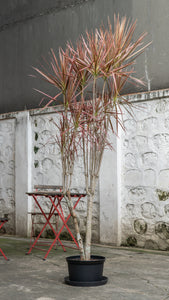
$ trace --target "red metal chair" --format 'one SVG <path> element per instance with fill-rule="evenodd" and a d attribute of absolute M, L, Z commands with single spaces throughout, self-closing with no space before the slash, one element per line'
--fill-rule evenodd
<path fill-rule="evenodd" d="M 0 218 L 0 230 L 7 221 L 8 223 L 8 218 L 7 218 L 3 217 L 5 218 Z M 9 260 L 4 253 L 0 247 L 0 251 L 2 255 L 5 259 L 5 260 Z"/>
<path fill-rule="evenodd" d="M 35 233 L 36 225 L 40 225 L 42 230 L 42 227 L 46 224 L 46 220 L 43 215 L 43 214 L 38 208 L 35 201 L 34 205 L 33 210 L 34 211 L 27 213 L 31 215 L 31 222 L 32 226 L 31 230 L 30 247 L 32 246 L 32 245 L 35 241 L 37 237 L 37 234 Z M 35 185 L 34 188 L 36 192 L 46 189 L 47 190 L 52 190 L 50 189 L 62 191 L 62 186 L 58 186 L 40 185 Z M 58 229 L 59 216 L 57 212 L 54 212 L 53 214 L 52 221 L 50 221 L 50 225 L 54 225 L 56 233 L 57 233 Z M 41 250 L 44 251 L 46 251 L 46 249 L 44 249 L 40 246 L 50 246 L 51 243 L 49 241 L 39 240 L 36 247 L 33 248 Z M 50 216 L 51 212 L 45 212 L 46 213 L 44 214 L 50 218 Z M 58 243 L 59 242 L 55 243 L 58 244 Z M 41 217 L 40 219 L 38 218 Z"/>
<path fill-rule="evenodd" d="M 36 225 L 44 226 L 45 222 L 46 224 L 45 220 L 40 219 L 39 221 L 38 217 L 43 217 L 43 214 L 40 212 L 35 211 L 33 212 L 27 213 L 31 215 L 31 220 L 32 226 L 31 231 L 30 244 L 30 248 L 31 246 L 35 240 L 37 236 L 36 231 Z M 59 219 L 58 217 L 58 213 L 55 213 L 53 214 L 54 220 L 49 223 L 52 224 L 55 226 L 56 233 L 58 229 L 58 223 Z M 42 246 L 47 246 L 49 245 L 49 241 L 42 241 L 41 239 L 41 241 L 37 243 L 37 246 L 39 247 L 33 247 L 40 250 L 44 251 L 46 250 L 40 247 L 39 246 L 44 245 Z M 50 213 L 46 213 L 47 217 L 49 214 Z M 40 230 L 41 232 L 41 229 Z M 39 232 L 38 233 L 39 235 Z"/>
<path fill-rule="evenodd" d="M 75 249 L 79 249 L 79 246 L 75 238 L 68 225 L 68 221 L 71 216 L 70 212 L 69 211 L 67 216 L 65 216 L 62 205 L 62 199 L 64 199 L 64 195 L 62 189 L 62 187 L 54 186 L 35 186 L 36 191 L 26 193 L 27 195 L 32 196 L 39 210 L 43 216 L 45 221 L 44 225 L 39 234 L 34 241 L 34 242 L 31 246 L 27 254 L 30 254 L 33 248 L 35 248 L 35 247 L 39 240 L 47 225 L 49 225 L 51 229 L 55 236 L 53 241 L 50 246 L 43 259 L 45 260 L 50 252 L 54 246 L 58 243 L 62 246 L 63 250 L 66 251 L 65 247 L 60 239 L 60 235 L 65 227 L 76 245 L 76 247 L 66 246 L 66 247 L 70 247 Z M 86 196 L 86 193 L 82 192 L 70 192 L 70 196 L 75 199 L 74 204 L 74 209 L 75 209 L 81 198 Z M 51 222 L 51 218 L 55 213 L 63 223 L 60 229 L 56 230 L 54 228 Z M 49 208 L 50 206 L 50 210 L 48 214 L 44 209 L 42 204 L 46 202 L 47 201 L 50 203 Z M 43 203 L 41 203 L 41 199 L 43 199 Z M 55 189 L 52 192 L 51 189 Z"/>

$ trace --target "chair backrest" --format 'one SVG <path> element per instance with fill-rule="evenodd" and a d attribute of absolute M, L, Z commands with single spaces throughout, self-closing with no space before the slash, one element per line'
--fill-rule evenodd
<path fill-rule="evenodd" d="M 42 191 L 47 190 L 56 190 L 54 191 L 58 190 L 61 191 L 63 190 L 63 186 L 57 185 L 34 185 L 34 189 L 37 190 L 44 190 Z"/>
<path fill-rule="evenodd" d="M 0 217 L 0 222 L 8 222 L 8 218 L 4 217 L 2 217 L 1 219 Z"/>
<path fill-rule="evenodd" d="M 49 191 L 53 190 L 54 191 L 63 192 L 63 186 L 59 185 L 34 185 L 34 189 L 37 191 Z M 71 190 L 72 193 L 79 193 L 86 194 L 86 190 L 83 188 L 76 188 L 72 187 Z"/>

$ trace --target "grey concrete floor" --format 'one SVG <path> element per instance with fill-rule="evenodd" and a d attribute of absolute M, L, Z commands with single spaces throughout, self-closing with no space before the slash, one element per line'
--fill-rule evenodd
<path fill-rule="evenodd" d="M 76 299 L 80 300 L 89 299 L 132 300 L 169 300 L 169 252 L 149 251 L 140 249 L 128 248 L 119 248 L 96 245 L 92 247 L 92 254 L 105 255 L 106 259 L 104 270 L 104 275 L 108 277 L 108 284 L 98 287 L 75 287 L 64 284 L 64 277 L 68 275 L 67 269 L 66 256 L 78 254 L 76 250 L 69 249 L 64 253 L 60 247 L 50 253 L 46 261 L 42 260 L 44 253 L 39 250 L 33 250 L 33 254 L 25 255 L 29 247 L 29 243 L 28 239 L 24 239 L 13 237 L 0 237 L 0 246 L 11 260 L 7 261 L 0 255 L 0 300 L 6 300 L 14 299 L 21 300 L 64 300 L 68 299 L 72 300 Z"/>

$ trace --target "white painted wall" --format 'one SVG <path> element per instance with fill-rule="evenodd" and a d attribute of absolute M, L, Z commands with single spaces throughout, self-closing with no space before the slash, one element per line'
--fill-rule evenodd
<path fill-rule="evenodd" d="M 3 215 L 8 213 L 9 221 L 3 229 L 2 227 L 2 232 L 8 231 L 7 232 L 15 235 L 15 180 L 15 118 L 9 119 L 1 119 L 0 122 L 0 216 L 5 216 Z"/>
<path fill-rule="evenodd" d="M 53 143 L 56 131 L 56 126 L 53 122 L 58 122 L 59 116 L 56 112 L 44 114 L 34 111 L 31 116 L 32 136 L 32 186 L 36 184 L 58 185 L 62 185 L 62 169 L 60 156 L 58 148 L 57 143 Z M 76 188 L 79 190 L 84 190 L 83 161 L 80 155 L 75 167 L 74 172 L 72 187 Z M 93 212 L 93 239 L 98 242 L 99 239 L 99 201 L 97 195 L 94 201 Z M 77 207 L 77 216 L 80 224 L 81 232 L 84 232 L 85 228 L 86 217 L 87 199 L 83 197 Z M 65 212 L 68 210 L 66 204 L 62 202 Z M 71 220 L 68 222 L 71 223 Z"/>
<path fill-rule="evenodd" d="M 125 119 L 126 132 L 122 134 L 121 139 L 122 147 L 122 163 L 121 184 L 122 188 L 121 217 L 122 244 L 129 244 L 133 241 L 139 246 L 147 248 L 162 249 L 168 249 L 169 245 L 169 166 L 169 95 L 168 90 L 164 91 L 154 92 L 130 97 L 130 100 L 135 102 L 139 109 L 135 110 L 135 120 L 126 114 Z"/>
<path fill-rule="evenodd" d="M 139 246 L 148 248 L 165 249 L 169 248 L 169 224 L 168 220 L 169 212 L 169 98 L 169 90 L 165 90 L 126 96 L 139 107 L 139 110 L 134 108 L 135 118 L 125 115 L 125 132 L 119 132 L 119 139 L 114 138 L 114 151 L 106 150 L 104 156 L 94 205 L 93 234 L 94 239 L 103 243 L 120 244 L 125 244 L 135 243 Z M 0 214 L 9 213 L 10 219 L 6 228 L 7 232 L 25 236 L 30 233 L 30 219 L 27 213 L 32 210 L 32 200 L 24 194 L 32 189 L 35 184 L 61 184 L 61 163 L 57 146 L 49 142 L 56 129 L 50 119 L 57 121 L 57 112 L 49 109 L 45 112 L 36 110 L 0 115 L 0 168 L 1 172 L 0 183 Z M 74 187 L 83 189 L 84 183 L 82 160 L 80 156 L 75 171 Z M 82 199 L 77 208 L 77 212 L 82 233 L 84 231 L 86 212 L 86 199 Z"/>

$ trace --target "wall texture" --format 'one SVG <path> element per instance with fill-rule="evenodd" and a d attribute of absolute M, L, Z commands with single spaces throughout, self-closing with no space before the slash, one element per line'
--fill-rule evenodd
<path fill-rule="evenodd" d="M 129 98 L 136 103 L 132 103 L 136 105 L 141 98 L 141 103 L 139 103 L 138 108 L 135 112 L 135 119 L 131 119 L 131 116 L 126 115 L 125 122 L 126 132 L 122 134 L 122 189 L 121 187 L 122 195 L 121 221 L 122 239 L 122 244 L 136 244 L 141 247 L 159 249 L 165 250 L 169 248 L 169 222 L 168 218 L 169 214 L 169 129 L 169 95 L 168 91 L 137 95 Z M 146 99 L 150 100 L 145 102 Z"/>
<path fill-rule="evenodd" d="M 35 185 L 45 184 L 46 185 L 61 185 L 62 181 L 61 162 L 58 147 L 53 143 L 56 127 L 51 121 L 51 117 L 57 123 L 59 119 L 59 115 L 56 110 L 48 109 L 46 113 L 38 110 L 7 114 L 0 115 L 0 169 L 1 173 L 0 182 L 0 216 L 8 215 L 9 221 L 5 227 L 1 231 L 22 236 L 30 235 L 31 227 L 31 223 L 30 212 L 36 210 L 33 199 L 25 194 L 32 191 Z M 100 240 L 100 213 L 104 215 L 104 207 L 100 210 L 100 206 L 99 195 L 102 191 L 98 184 L 93 207 L 93 227 L 92 238 L 95 242 Z M 84 191 L 83 161 L 80 154 L 75 166 L 74 177 L 72 185 L 76 190 Z M 87 198 L 82 198 L 77 207 L 77 215 L 82 235 L 85 229 L 86 221 L 86 216 Z M 42 199 L 42 207 L 48 212 L 50 208 L 50 202 L 47 202 Z M 67 205 L 63 199 L 62 205 L 66 216 L 68 213 Z M 44 232 L 44 236 L 51 235 L 51 230 L 47 227 L 48 231 Z M 70 218 L 69 226 L 73 228 L 72 220 Z M 37 224 L 36 232 L 38 232 L 40 227 Z M 61 220 L 59 226 L 63 224 Z M 113 242 L 112 237 L 109 238 Z"/>
<path fill-rule="evenodd" d="M 9 120 L 0 120 L 0 175 L 1 173 L 0 180 L 0 216 L 8 215 L 10 221 L 6 225 L 2 230 L 3 232 L 7 232 L 15 235 L 15 137 L 15 119 L 11 119 Z"/>
<path fill-rule="evenodd" d="M 93 226 L 93 240 L 116 245 L 136 245 L 141 247 L 165 250 L 169 248 L 169 189 L 168 185 L 169 179 L 169 89 L 126 96 L 133 102 L 134 110 L 134 119 L 125 112 L 124 121 L 126 132 L 120 131 L 118 138 L 113 137 L 114 151 L 106 150 L 103 159 L 96 196 L 94 203 Z M 30 234 L 30 217 L 28 213 L 34 209 L 34 201 L 24 193 L 32 190 L 35 184 L 45 184 L 58 185 L 62 184 L 61 173 L 61 164 L 57 146 L 52 143 L 56 128 L 51 119 L 58 123 L 59 116 L 56 110 L 49 109 L 45 111 L 35 110 L 0 115 L 0 168 L 2 176 L 0 182 L 0 215 L 9 214 L 10 221 L 5 228 L 7 233 L 14 233 L 25 236 Z M 84 188 L 83 170 L 81 157 L 80 156 L 75 169 L 73 187 L 80 189 Z M 77 212 L 81 230 L 83 234 L 86 220 L 86 199 L 82 199 L 77 207 Z M 63 206 L 66 214 L 66 205 Z"/>
<path fill-rule="evenodd" d="M 57 129 L 55 123 L 59 122 L 59 118 L 57 113 L 52 113 L 50 114 L 45 114 L 41 115 L 37 114 L 33 115 L 31 119 L 32 127 L 32 148 L 33 152 L 32 167 L 32 174 L 33 176 L 32 181 L 32 185 L 38 184 L 57 185 L 62 185 L 62 169 L 60 156 L 58 146 L 54 142 L 55 133 Z M 85 184 L 83 172 L 83 161 L 80 155 L 75 166 L 72 187 L 79 190 L 84 190 L 84 184 Z M 78 220 L 82 234 L 85 230 L 86 218 L 86 214 L 87 202 L 86 198 L 82 198 L 80 202 L 77 207 L 77 214 Z M 98 197 L 94 201 L 93 214 L 93 240 L 99 241 L 99 202 Z M 67 206 L 64 200 L 62 202 L 62 206 L 64 209 L 65 214 L 68 214 Z M 69 223 L 73 228 L 72 221 L 70 218 Z"/>

